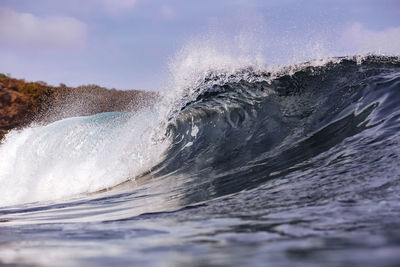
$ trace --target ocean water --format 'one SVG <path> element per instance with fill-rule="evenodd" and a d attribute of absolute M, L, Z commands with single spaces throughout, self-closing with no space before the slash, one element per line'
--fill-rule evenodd
<path fill-rule="evenodd" d="M 47 125 L 38 125 L 9 133 L 0 148 L 0 264 L 15 266 L 124 266 L 128 265 L 151 266 L 398 266 L 400 262 L 400 108 L 400 58 L 370 55 L 333 58 L 273 69 L 251 66 L 207 70 L 177 79 L 180 85 L 176 91 L 165 95 L 159 103 L 134 113 L 104 113 L 89 117 L 70 118 Z"/>

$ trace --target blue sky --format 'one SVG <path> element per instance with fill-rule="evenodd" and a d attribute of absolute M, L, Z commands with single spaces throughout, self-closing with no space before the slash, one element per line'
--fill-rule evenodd
<path fill-rule="evenodd" d="M 30 80 L 42 80 L 54 85 L 62 83 L 73 86 L 84 84 L 97 84 L 111 88 L 132 89 L 161 90 L 169 76 L 168 64 L 173 60 L 182 48 L 194 43 L 199 47 L 214 45 L 226 50 L 226 42 L 234 53 L 249 53 L 255 50 L 264 57 L 265 64 L 285 64 L 292 58 L 304 59 L 315 57 L 370 52 L 397 54 L 400 50 L 400 0 L 338 0 L 334 1 L 312 0 L 177 0 L 34 0 L 0 0 L 0 72 L 9 73 L 14 77 Z"/>

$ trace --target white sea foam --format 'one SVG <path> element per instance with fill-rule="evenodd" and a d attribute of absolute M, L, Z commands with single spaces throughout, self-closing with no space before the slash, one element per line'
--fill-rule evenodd
<path fill-rule="evenodd" d="M 135 114 L 123 113 L 104 113 L 89 117 L 78 117 L 61 120 L 46 126 L 27 128 L 21 131 L 13 131 L 7 135 L 5 143 L 0 146 L 0 206 L 29 202 L 57 199 L 76 194 L 93 192 L 114 186 L 149 170 L 161 157 L 162 152 L 168 147 L 167 142 L 154 144 L 150 133 L 157 128 L 158 120 L 157 111 L 148 109 Z"/>

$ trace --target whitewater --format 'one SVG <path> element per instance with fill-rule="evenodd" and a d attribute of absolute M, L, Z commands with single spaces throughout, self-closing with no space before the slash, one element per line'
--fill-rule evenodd
<path fill-rule="evenodd" d="M 221 56 L 215 51 L 193 53 L 183 50 L 171 65 L 173 75 L 169 90 L 163 93 L 159 101 L 137 112 L 102 113 L 93 116 L 68 118 L 48 124 L 37 123 L 24 129 L 11 131 L 0 146 L 0 264 L 59 266 L 81 265 L 106 266 L 110 264 L 152 266 L 202 266 L 241 265 L 264 266 L 267 261 L 273 266 L 320 266 L 321 262 L 336 266 L 347 264 L 353 266 L 395 266 L 400 260 L 400 203 L 399 198 L 400 180 L 398 159 L 400 155 L 400 57 L 376 55 L 329 57 L 278 67 L 267 66 L 257 58 Z"/>

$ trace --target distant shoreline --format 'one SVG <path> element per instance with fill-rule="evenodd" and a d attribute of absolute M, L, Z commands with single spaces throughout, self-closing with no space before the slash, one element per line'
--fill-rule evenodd
<path fill-rule="evenodd" d="M 158 99 L 158 94 L 154 92 L 135 90 L 123 90 L 109 89 L 95 85 L 87 85 L 76 87 L 69 87 L 63 84 L 56 86 L 47 85 L 45 82 L 28 82 L 22 79 L 16 79 L 0 73 L 0 141 L 3 139 L 7 132 L 13 129 L 19 129 L 27 126 L 34 122 L 43 123 L 48 123 L 57 120 L 69 117 L 91 115 L 103 112 L 134 111 L 149 105 Z"/>

